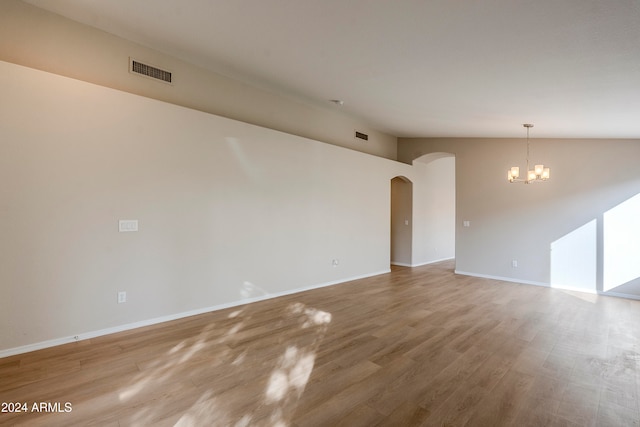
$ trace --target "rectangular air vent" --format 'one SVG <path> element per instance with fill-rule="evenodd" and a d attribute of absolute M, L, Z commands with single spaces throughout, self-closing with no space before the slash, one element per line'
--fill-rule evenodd
<path fill-rule="evenodd" d="M 129 71 L 133 73 L 171 84 L 172 82 L 172 73 L 168 71 L 146 64 L 140 62 L 130 57 L 130 62 Z"/>
<path fill-rule="evenodd" d="M 368 141 L 368 135 L 358 131 L 355 131 L 355 138 L 360 139 L 366 141 Z"/>

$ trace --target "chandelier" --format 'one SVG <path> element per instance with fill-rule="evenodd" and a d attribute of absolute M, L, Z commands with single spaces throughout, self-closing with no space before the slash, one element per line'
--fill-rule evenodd
<path fill-rule="evenodd" d="M 512 167 L 508 170 L 508 181 L 511 183 L 522 182 L 526 184 L 534 182 L 545 181 L 549 179 L 550 175 L 550 169 L 541 164 L 536 164 L 533 169 L 529 169 L 529 130 L 535 125 L 531 124 L 522 124 L 527 130 L 527 142 L 526 165 L 526 170 L 527 172 L 526 179 L 519 179 L 520 172 L 520 168 L 516 166 Z"/>

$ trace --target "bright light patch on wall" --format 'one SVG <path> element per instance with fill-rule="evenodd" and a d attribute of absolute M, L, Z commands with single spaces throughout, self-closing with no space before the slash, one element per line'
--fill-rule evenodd
<path fill-rule="evenodd" d="M 596 286 L 597 236 L 596 219 L 576 229 L 557 240 L 551 243 L 551 271 L 550 286 L 556 288 L 594 293 L 597 291 Z"/>
<path fill-rule="evenodd" d="M 604 255 L 603 290 L 607 291 L 636 279 L 640 278 L 640 193 L 604 213 L 603 218 L 603 249 Z"/>

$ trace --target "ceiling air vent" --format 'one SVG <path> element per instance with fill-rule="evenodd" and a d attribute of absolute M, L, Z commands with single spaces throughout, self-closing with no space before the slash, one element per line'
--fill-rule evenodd
<path fill-rule="evenodd" d="M 130 64 L 129 71 L 133 73 L 171 84 L 172 82 L 172 73 L 147 64 L 142 63 L 130 57 Z"/>
<path fill-rule="evenodd" d="M 357 131 L 355 131 L 355 137 L 356 139 L 360 139 L 366 141 L 368 141 L 368 135 L 364 133 Z"/>

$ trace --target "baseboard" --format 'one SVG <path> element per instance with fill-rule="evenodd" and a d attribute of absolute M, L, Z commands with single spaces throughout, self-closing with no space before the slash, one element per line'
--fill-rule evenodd
<path fill-rule="evenodd" d="M 466 272 L 458 270 L 453 271 L 457 274 L 475 277 L 491 279 L 515 283 L 547 287 L 554 289 L 600 295 L 636 300 L 640 300 L 640 295 L 627 294 L 615 292 L 594 290 L 588 290 L 581 288 L 552 286 L 548 283 L 522 280 L 506 277 L 488 275 Z"/>
<path fill-rule="evenodd" d="M 605 291 L 598 291 L 598 295 L 609 296 L 628 299 L 636 300 L 640 300 L 640 295 L 628 294 L 615 292 Z"/>
<path fill-rule="evenodd" d="M 428 265 L 445 261 L 447 261 L 455 259 L 455 257 L 451 257 L 447 258 L 443 258 L 435 260 L 425 262 L 416 264 L 412 264 L 411 267 L 418 267 L 426 265 Z"/>
<path fill-rule="evenodd" d="M 461 271 L 456 269 L 454 272 L 456 274 L 475 277 L 484 278 L 503 281 L 515 283 L 532 285 L 546 287 L 551 287 L 548 283 L 533 281 L 524 280 L 507 277 L 488 275 L 476 273 Z"/>
<path fill-rule="evenodd" d="M 216 305 L 188 311 L 135 322 L 108 328 L 87 332 L 72 336 L 63 337 L 3 350 L 0 350 L 0 358 L 7 357 L 52 347 L 111 334 L 170 321 L 223 309 L 244 305 L 251 303 L 321 288 L 340 284 L 352 281 L 389 273 L 389 269 L 381 271 L 319 284 L 301 288 L 273 293 Z"/>
<path fill-rule="evenodd" d="M 444 258 L 415 264 L 411 264 L 396 262 L 390 262 L 391 265 L 406 267 L 418 267 L 422 266 L 436 263 L 451 260 L 456 258 L 454 257 L 450 257 L 452 258 Z"/>

